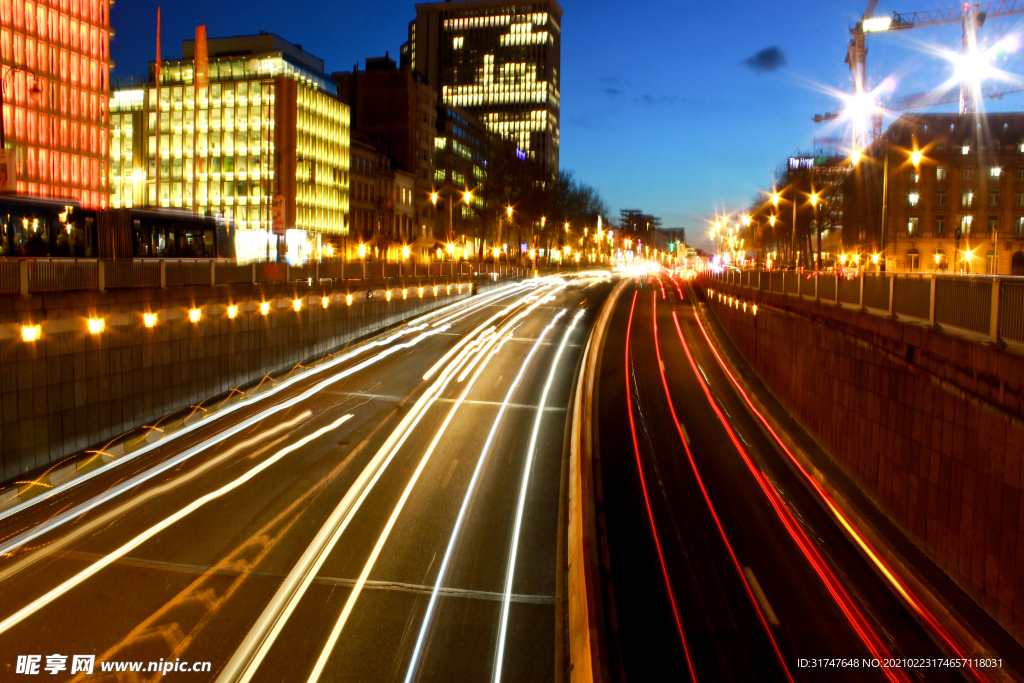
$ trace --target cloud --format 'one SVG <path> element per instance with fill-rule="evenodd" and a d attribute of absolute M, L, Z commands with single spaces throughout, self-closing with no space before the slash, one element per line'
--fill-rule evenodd
<path fill-rule="evenodd" d="M 617 96 L 622 94 L 623 90 L 616 88 L 604 88 L 603 91 L 606 94 L 612 96 Z"/>
<path fill-rule="evenodd" d="M 682 101 L 676 97 L 664 95 L 660 96 L 656 96 L 649 94 L 643 94 L 638 102 L 646 106 L 671 105 L 679 104 Z"/>
<path fill-rule="evenodd" d="M 758 73 L 775 71 L 786 66 L 787 62 L 784 53 L 776 46 L 771 46 L 760 51 L 745 60 L 745 65 L 752 70 Z"/>

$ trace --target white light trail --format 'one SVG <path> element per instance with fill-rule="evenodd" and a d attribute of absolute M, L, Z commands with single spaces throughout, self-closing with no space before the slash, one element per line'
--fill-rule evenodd
<path fill-rule="evenodd" d="M 538 336 L 528 355 L 523 362 L 516 377 L 510 386 L 491 428 L 480 455 L 464 498 L 447 546 L 416 643 L 405 679 L 405 683 L 411 683 L 414 676 L 437 601 L 458 536 L 483 465 L 486 460 L 499 426 L 515 391 L 518 387 L 531 361 L 548 333 L 565 311 L 561 309 Z M 538 302 L 532 306 L 537 306 L 542 302 Z"/>
<path fill-rule="evenodd" d="M 172 441 L 204 427 L 238 410 L 268 399 L 299 382 L 336 367 L 372 349 L 390 344 L 402 337 L 425 329 L 427 320 L 437 315 L 456 313 L 451 319 L 459 318 L 460 309 L 472 310 L 482 303 L 489 303 L 515 294 L 524 285 L 514 284 L 499 288 L 474 300 L 465 300 L 453 303 L 420 317 L 407 327 L 380 339 L 362 344 L 330 361 L 296 374 L 251 398 L 244 399 L 220 409 L 208 419 L 198 421 L 115 460 L 106 467 L 96 469 L 53 488 L 24 502 L 0 512 L 1 520 L 103 474 L 113 467 L 120 466 Z M 101 497 L 67 511 L 49 520 L 47 530 L 58 526 L 103 502 L 143 482 L 157 474 L 241 431 L 240 429 L 232 428 L 207 440 L 173 460 L 156 469 L 148 471 L 105 492 Z M 283 405 L 274 405 L 243 424 L 247 427 L 281 409 Z M 23 541 L 6 543 L 0 550 L 1 555 L 22 545 Z M 450 325 L 434 331 L 439 332 L 447 330 Z M 417 339 L 427 338 L 422 335 Z"/>
<path fill-rule="evenodd" d="M 351 418 L 352 414 L 346 414 L 328 425 L 286 447 L 227 484 L 201 497 L 139 534 L 129 541 L 0 622 L 0 634 L 5 632 L 136 548 L 209 502 L 217 499 L 232 491 L 273 465 L 290 453 L 333 430 Z"/>
<path fill-rule="evenodd" d="M 532 464 L 534 458 L 539 431 L 549 391 L 558 368 L 561 357 L 570 336 L 580 318 L 584 315 L 585 311 L 581 310 L 575 316 L 563 336 L 551 366 L 539 403 L 531 434 L 520 490 L 514 526 L 500 620 L 498 643 L 492 679 L 493 683 L 499 683 L 501 678 L 509 612 L 519 540 Z"/>
<path fill-rule="evenodd" d="M 474 351 L 475 343 L 465 347 L 417 401 L 363 470 L 302 555 L 218 677 L 219 683 L 234 681 L 248 682 L 252 678 L 324 562 L 382 475 L 414 428 L 472 354 L 484 354 L 500 338 L 496 334 L 480 348 Z M 535 307 L 533 306 L 507 322 L 502 333 Z M 353 604 L 363 585 L 359 582 L 345 605 Z M 339 620 L 338 633 L 345 623 Z M 372 566 L 372 561 L 367 566 L 366 573 Z M 384 534 L 378 544 L 387 538 Z M 447 329 L 441 326 L 436 332 Z"/>
<path fill-rule="evenodd" d="M 171 490 L 209 470 L 243 450 L 279 432 L 294 426 L 310 418 L 313 414 L 307 410 L 288 421 L 282 422 L 255 436 L 239 443 L 228 450 L 178 477 L 129 499 L 120 505 L 76 527 L 70 531 L 0 571 L 0 583 L 36 562 L 117 519 L 143 503 Z M 39 535 L 34 533 L 19 541 L 23 543 Z"/>

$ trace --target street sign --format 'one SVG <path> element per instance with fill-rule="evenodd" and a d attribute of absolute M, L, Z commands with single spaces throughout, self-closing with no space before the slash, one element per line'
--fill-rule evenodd
<path fill-rule="evenodd" d="M 279 194 L 274 196 L 271 207 L 272 219 L 272 227 L 274 235 L 285 235 L 284 204 L 284 196 Z"/>

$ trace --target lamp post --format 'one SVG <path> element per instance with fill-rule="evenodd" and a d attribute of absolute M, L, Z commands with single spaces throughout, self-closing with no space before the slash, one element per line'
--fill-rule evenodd
<path fill-rule="evenodd" d="M 818 218 L 818 211 L 817 207 L 819 202 L 819 198 L 817 193 L 811 193 L 810 202 L 813 207 L 817 241 L 816 259 L 815 264 L 815 270 L 818 271 L 822 270 L 821 257 L 821 233 L 820 222 Z"/>

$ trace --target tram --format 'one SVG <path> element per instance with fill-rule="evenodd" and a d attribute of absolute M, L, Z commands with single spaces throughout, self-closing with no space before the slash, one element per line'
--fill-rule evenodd
<path fill-rule="evenodd" d="M 0 258 L 235 258 L 235 221 L 211 215 L 201 216 L 182 210 L 123 209 L 101 210 L 83 208 L 73 200 L 0 195 Z"/>

